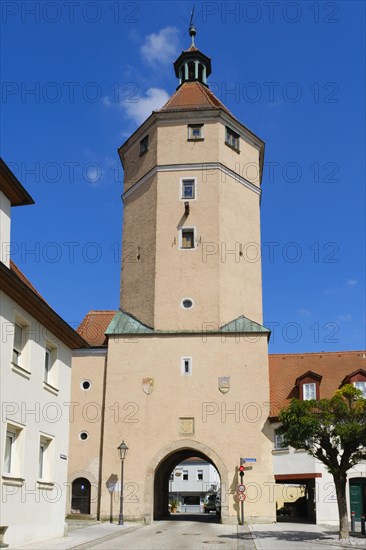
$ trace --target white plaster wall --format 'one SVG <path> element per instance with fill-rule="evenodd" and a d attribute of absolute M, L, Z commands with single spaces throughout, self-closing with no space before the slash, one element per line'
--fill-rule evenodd
<path fill-rule="evenodd" d="M 22 308 L 3 293 L 0 294 L 1 352 L 1 400 L 2 404 L 1 441 L 1 493 L 2 503 L 0 515 L 0 525 L 9 527 L 6 533 L 5 542 L 11 545 L 19 545 L 28 542 L 62 536 L 64 532 L 66 495 L 67 461 L 59 456 L 68 454 L 69 408 L 66 404 L 70 401 L 71 361 L 71 351 L 57 339 L 57 335 L 50 334 Z M 6 485 L 3 471 L 5 440 L 7 421 L 14 422 L 23 426 L 23 441 L 19 474 L 25 480 L 20 486 Z M 13 326 L 16 313 L 29 323 L 31 332 L 26 352 L 27 366 L 31 373 L 29 379 L 12 370 Z M 53 472 L 46 481 L 54 482 L 52 490 L 41 490 L 37 482 L 38 478 L 39 444 L 41 432 L 53 438 L 53 447 L 50 459 Z M 53 340 L 58 347 L 57 368 L 57 379 L 53 382 L 59 391 L 55 396 L 43 387 L 45 338 Z"/>
<path fill-rule="evenodd" d="M 220 485 L 220 480 L 218 472 L 211 464 L 203 462 L 197 462 L 191 463 L 183 462 L 175 468 L 174 473 L 174 481 L 170 483 L 170 492 L 208 492 L 212 484 Z M 203 470 L 203 480 L 201 481 L 197 480 L 197 470 Z M 188 470 L 188 481 L 183 481 L 183 470 Z M 182 476 L 176 476 L 175 473 L 178 471 L 182 472 Z"/>
<path fill-rule="evenodd" d="M 0 261 L 4 263 L 9 267 L 10 261 L 9 253 L 10 241 L 10 235 L 11 217 L 10 212 L 11 208 L 11 204 L 8 198 L 0 190 L 0 256 Z"/>

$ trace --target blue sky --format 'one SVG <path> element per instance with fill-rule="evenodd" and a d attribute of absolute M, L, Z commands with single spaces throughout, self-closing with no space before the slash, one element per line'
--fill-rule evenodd
<path fill-rule="evenodd" d="M 360 349 L 365 348 L 365 232 L 364 97 L 365 91 L 364 34 L 365 6 L 364 2 L 196 2 L 197 46 L 213 60 L 210 87 L 239 120 L 267 142 L 262 190 L 262 241 L 264 320 L 272 330 L 271 353 Z M 3 1 L 1 6 L 2 42 L 1 155 L 36 201 L 36 206 L 13 209 L 13 259 L 57 312 L 75 327 L 90 309 L 115 309 L 119 303 L 120 251 L 122 224 L 122 172 L 116 150 L 154 108 L 160 107 L 177 86 L 171 62 L 190 44 L 187 32 L 192 2 L 121 2 L 117 1 L 43 2 Z"/>

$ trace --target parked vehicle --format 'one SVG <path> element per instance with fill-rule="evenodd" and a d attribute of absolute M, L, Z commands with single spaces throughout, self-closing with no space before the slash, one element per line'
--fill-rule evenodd
<path fill-rule="evenodd" d="M 212 510 L 213 511 L 217 514 L 219 514 L 221 510 L 221 505 L 220 500 L 217 494 L 211 494 L 206 497 L 204 504 L 204 512 L 209 514 Z"/>

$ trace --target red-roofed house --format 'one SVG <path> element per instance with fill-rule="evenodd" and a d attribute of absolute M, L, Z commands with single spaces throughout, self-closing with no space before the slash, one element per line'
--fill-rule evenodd
<path fill-rule="evenodd" d="M 295 354 L 279 354 L 269 355 L 270 394 L 270 420 L 273 431 L 273 459 L 275 479 L 278 485 L 276 495 L 277 506 L 281 509 L 279 513 L 305 517 L 317 523 L 338 523 L 338 510 L 333 478 L 320 461 L 314 459 L 305 451 L 282 448 L 282 437 L 276 434 L 276 430 L 280 425 L 277 417 L 280 410 L 288 404 L 291 398 L 306 399 L 330 398 L 343 384 L 350 383 L 361 389 L 366 397 L 366 351 L 347 351 L 345 352 L 330 352 Z M 356 520 L 360 522 L 360 515 L 366 511 L 366 463 L 361 463 L 348 472 L 349 487 L 347 492 L 348 512 L 355 511 Z M 286 497 L 294 485 L 303 485 L 306 489 L 304 496 L 298 500 L 296 504 Z"/>

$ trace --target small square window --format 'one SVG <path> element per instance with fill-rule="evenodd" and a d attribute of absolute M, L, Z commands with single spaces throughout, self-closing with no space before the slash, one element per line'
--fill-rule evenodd
<path fill-rule="evenodd" d="M 275 430 L 274 435 L 274 449 L 277 450 L 284 450 L 288 449 L 287 445 L 286 447 L 282 446 L 284 438 L 283 435 L 278 433 L 278 430 Z"/>
<path fill-rule="evenodd" d="M 145 136 L 140 142 L 140 157 L 148 151 L 148 148 L 149 136 Z"/>
<path fill-rule="evenodd" d="M 183 472 L 182 477 L 183 481 L 188 481 L 188 470 L 183 470 Z"/>
<path fill-rule="evenodd" d="M 197 481 L 203 481 L 203 470 L 197 470 Z"/>
<path fill-rule="evenodd" d="M 182 189 L 181 198 L 186 200 L 189 199 L 194 199 L 195 197 L 195 180 L 193 179 L 186 179 L 182 180 Z"/>
<path fill-rule="evenodd" d="M 314 383 L 309 383 L 307 384 L 303 384 L 303 400 L 315 400 L 316 398 L 316 384 Z"/>
<path fill-rule="evenodd" d="M 239 151 L 239 138 L 240 138 L 239 134 L 238 134 L 232 130 L 230 128 L 226 127 L 226 132 L 225 143 L 237 151 Z"/>
<path fill-rule="evenodd" d="M 193 125 L 188 125 L 188 140 L 203 140 L 203 124 L 195 124 Z"/>
<path fill-rule="evenodd" d="M 192 249 L 195 247 L 194 236 L 194 229 L 189 228 L 186 229 L 182 229 L 181 232 L 181 248 L 184 249 Z"/>

